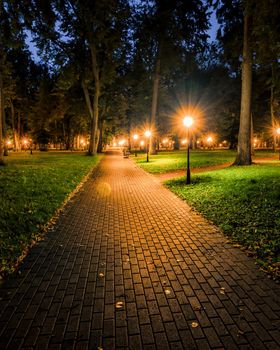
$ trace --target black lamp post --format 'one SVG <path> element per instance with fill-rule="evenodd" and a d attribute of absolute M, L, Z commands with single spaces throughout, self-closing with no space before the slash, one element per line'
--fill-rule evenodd
<path fill-rule="evenodd" d="M 190 170 L 190 127 L 192 126 L 193 122 L 193 118 L 189 116 L 187 116 L 183 119 L 183 123 L 187 128 L 187 168 L 186 179 L 186 183 L 187 185 L 191 183 Z"/>
<path fill-rule="evenodd" d="M 151 133 L 148 129 L 146 132 L 145 130 L 145 135 L 147 139 L 147 143 L 146 150 L 147 152 L 146 157 L 146 161 L 149 162 L 149 157 L 150 145 L 150 141 Z"/>

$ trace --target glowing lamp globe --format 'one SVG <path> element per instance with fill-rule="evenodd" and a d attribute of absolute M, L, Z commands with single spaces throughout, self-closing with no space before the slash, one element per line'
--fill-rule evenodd
<path fill-rule="evenodd" d="M 186 116 L 183 120 L 183 122 L 184 126 L 189 127 L 187 128 L 191 127 L 194 122 L 193 118 L 189 116 Z"/>

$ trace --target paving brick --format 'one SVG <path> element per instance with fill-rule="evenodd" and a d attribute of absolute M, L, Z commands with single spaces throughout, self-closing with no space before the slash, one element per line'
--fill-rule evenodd
<path fill-rule="evenodd" d="M 211 348 L 216 348 L 221 347 L 223 346 L 219 338 L 219 337 L 216 332 L 214 327 L 209 327 L 205 328 L 204 327 L 203 331 Z"/>
<path fill-rule="evenodd" d="M 176 327 L 176 323 L 175 325 L 174 322 L 166 322 L 165 324 L 164 322 L 165 331 L 169 342 L 175 342 L 180 340 L 180 337 Z"/>
<path fill-rule="evenodd" d="M 129 337 L 129 349 L 141 350 L 142 349 L 141 336 L 139 335 L 132 335 L 130 336 Z M 109 346 L 108 349 L 110 349 L 110 348 Z M 111 348 L 112 350 L 113 348 L 113 347 Z"/>
<path fill-rule="evenodd" d="M 116 347 L 127 347 L 128 345 L 128 339 L 127 328 L 125 327 L 117 327 L 116 330 Z"/>
<path fill-rule="evenodd" d="M 157 349 L 168 350 L 170 349 L 169 343 L 167 337 L 165 333 L 156 333 L 155 336 L 155 341 L 157 348 Z"/>

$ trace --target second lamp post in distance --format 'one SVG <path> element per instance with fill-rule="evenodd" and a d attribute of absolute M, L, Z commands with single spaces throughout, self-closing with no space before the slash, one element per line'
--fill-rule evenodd
<path fill-rule="evenodd" d="M 183 119 L 183 123 L 184 125 L 187 129 L 187 167 L 186 180 L 186 184 L 190 184 L 191 181 L 190 176 L 190 129 L 193 124 L 194 121 L 192 117 L 188 116 L 187 116 Z"/>
<path fill-rule="evenodd" d="M 137 157 L 137 145 L 136 144 L 139 137 L 138 134 L 134 134 L 133 137 L 134 141 L 134 145 L 135 157 Z"/>
<path fill-rule="evenodd" d="M 151 132 L 150 130 L 146 130 L 144 134 L 147 139 L 146 151 L 147 155 L 146 161 L 149 162 L 149 158 L 150 146 L 150 142 Z"/>

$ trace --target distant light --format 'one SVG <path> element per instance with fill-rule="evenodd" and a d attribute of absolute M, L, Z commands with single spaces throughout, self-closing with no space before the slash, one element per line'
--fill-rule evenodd
<path fill-rule="evenodd" d="M 201 142 L 198 140 L 197 143 L 198 144 Z"/>
<path fill-rule="evenodd" d="M 117 145 L 114 141 L 113 143 L 113 147 L 116 147 Z"/>
<path fill-rule="evenodd" d="M 138 140 L 139 136 L 138 134 L 134 134 L 133 137 L 134 140 Z"/>
<path fill-rule="evenodd" d="M 187 143 L 187 139 L 185 139 L 181 141 L 182 144 L 186 144 Z"/>
<path fill-rule="evenodd" d="M 141 142 L 140 142 L 141 147 L 142 146 L 146 143 L 142 140 Z"/>
<path fill-rule="evenodd" d="M 146 137 L 150 137 L 151 135 L 151 131 L 150 130 L 146 130 L 144 134 L 145 134 Z"/>
<path fill-rule="evenodd" d="M 189 127 L 187 128 L 191 127 L 194 122 L 193 118 L 189 116 L 186 116 L 183 120 L 183 122 L 184 126 Z"/>
<path fill-rule="evenodd" d="M 7 145 L 11 145 L 11 141 L 9 139 L 7 142 Z"/>
<path fill-rule="evenodd" d="M 214 139 L 210 136 L 207 138 L 207 142 L 211 143 L 213 140 Z"/>
<path fill-rule="evenodd" d="M 165 139 L 161 142 L 164 144 L 168 142 L 168 139 Z"/>
<path fill-rule="evenodd" d="M 280 136 L 280 127 L 276 129 L 277 134 L 279 134 Z"/>
<path fill-rule="evenodd" d="M 85 140 L 83 139 L 82 138 L 80 142 L 83 146 L 85 144 Z"/>
<path fill-rule="evenodd" d="M 23 142 L 25 145 L 29 142 L 25 139 L 24 138 Z"/>
<path fill-rule="evenodd" d="M 125 140 L 120 140 L 119 143 L 120 147 L 121 146 L 125 144 Z"/>

